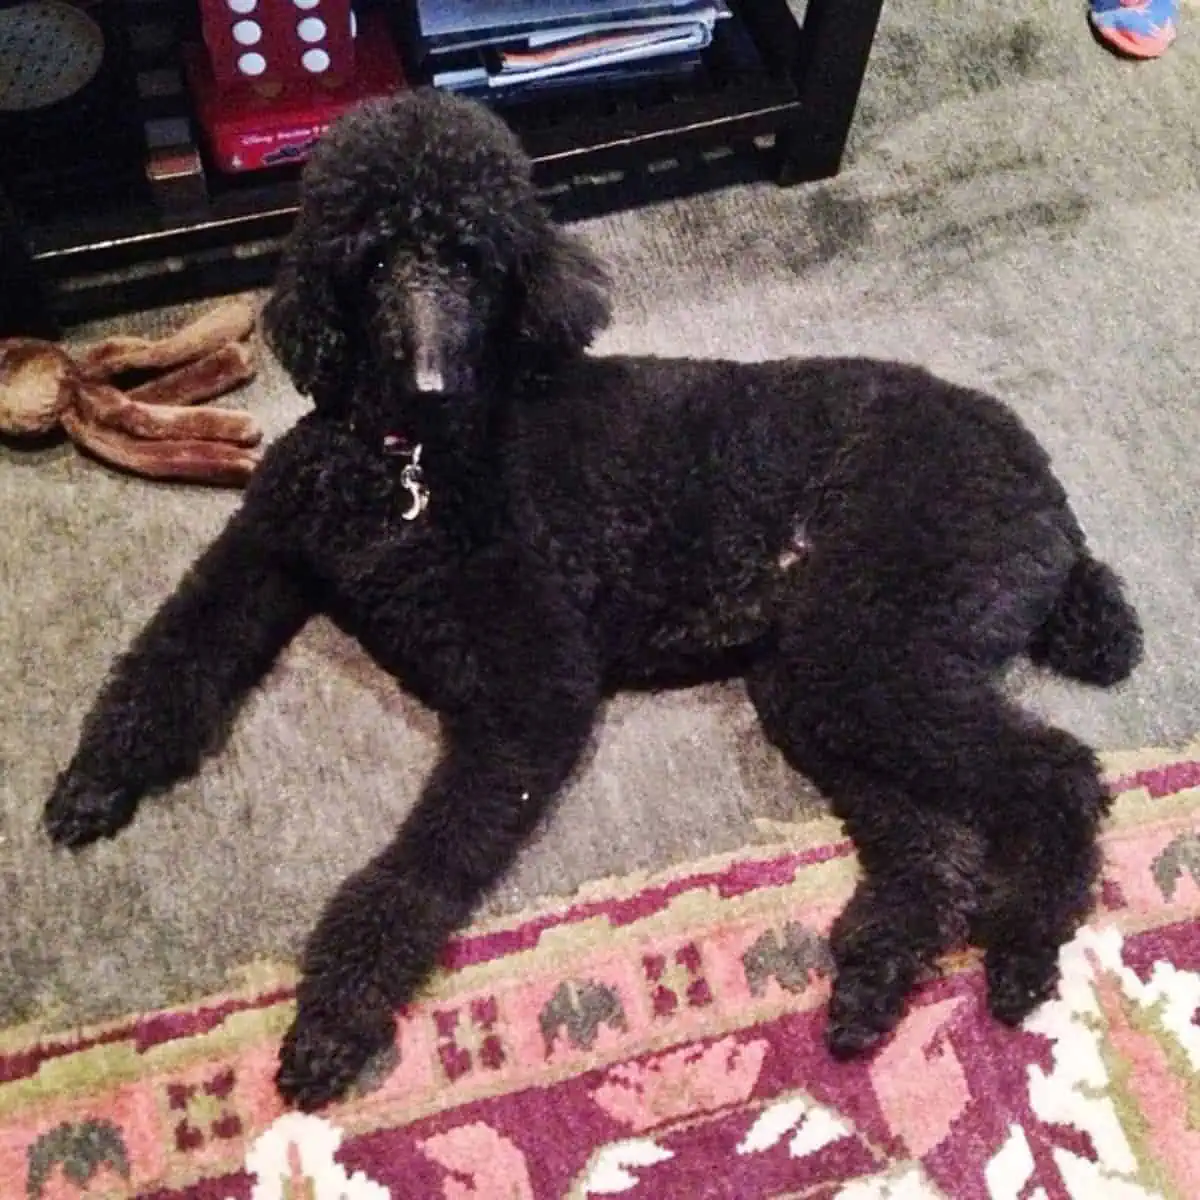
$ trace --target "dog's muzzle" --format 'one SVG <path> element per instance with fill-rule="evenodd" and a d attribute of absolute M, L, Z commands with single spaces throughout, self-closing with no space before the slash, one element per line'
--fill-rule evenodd
<path fill-rule="evenodd" d="M 433 295 L 426 292 L 415 292 L 410 297 L 410 326 L 413 341 L 412 354 L 413 385 L 419 393 L 440 393 L 446 390 L 446 374 L 443 360 L 444 354 L 444 341 L 440 309 Z"/>

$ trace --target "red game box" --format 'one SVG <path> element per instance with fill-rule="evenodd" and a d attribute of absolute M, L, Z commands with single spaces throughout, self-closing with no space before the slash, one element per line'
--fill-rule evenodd
<path fill-rule="evenodd" d="M 191 45 L 185 52 L 186 71 L 197 116 L 211 161 L 221 171 L 237 173 L 303 161 L 320 135 L 337 116 L 364 98 L 390 94 L 405 86 L 403 70 L 385 18 L 376 12 L 363 18 L 361 29 L 353 29 L 348 14 L 346 32 L 353 51 L 347 56 L 343 47 L 334 58 L 335 42 L 328 42 L 329 51 L 310 45 L 301 55 L 318 48 L 329 59 L 320 71 L 295 71 L 285 52 L 269 52 L 265 15 L 256 51 L 266 66 L 254 76 L 229 71 L 229 62 L 239 57 L 231 36 L 209 36 L 207 9 L 217 5 L 218 0 L 206 0 L 206 45 Z M 276 14 L 281 6 L 268 0 L 257 0 L 257 7 Z M 246 8 L 252 0 L 219 0 Z M 278 48 L 279 21 L 272 24 L 276 39 L 269 44 Z M 334 5 L 322 0 L 325 16 Z"/>

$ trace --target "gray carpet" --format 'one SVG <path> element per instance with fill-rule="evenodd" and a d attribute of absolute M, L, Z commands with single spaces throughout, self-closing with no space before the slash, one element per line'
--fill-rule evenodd
<path fill-rule="evenodd" d="M 1182 38 L 1163 62 L 1131 65 L 1112 58 L 1088 36 L 1081 0 L 1031 0 L 1019 5 L 892 0 L 885 15 L 845 174 L 828 185 L 783 192 L 766 184 L 590 223 L 585 232 L 618 269 L 618 321 L 600 349 L 761 356 L 861 352 L 916 360 L 1006 395 L 1047 441 L 1097 548 L 1126 575 L 1149 628 L 1149 660 L 1134 682 L 1115 695 L 1096 695 L 1023 675 L 1013 682 L 1034 704 L 1107 749 L 1181 743 L 1200 729 L 1200 665 L 1194 549 L 1200 542 L 1200 339 L 1200 9 L 1185 7 Z M 0 1022 L 35 1019 L 54 1025 L 148 1008 L 221 986 L 231 971 L 262 956 L 288 958 L 334 885 L 385 841 L 410 804 L 437 748 L 435 726 L 339 635 L 319 622 L 305 632 L 246 710 L 224 754 L 166 800 L 150 805 L 125 837 L 76 859 L 52 856 L 37 827 L 40 805 L 106 667 L 229 513 L 237 496 L 122 479 L 64 447 L 0 456 L 0 696 L 0 896 Z M 587 771 L 491 906 L 510 909 L 594 879 L 737 847 L 820 811 L 819 802 L 763 745 L 737 687 L 619 701 L 609 711 Z M 303 410 L 277 372 L 269 368 L 242 399 L 276 433 Z"/>

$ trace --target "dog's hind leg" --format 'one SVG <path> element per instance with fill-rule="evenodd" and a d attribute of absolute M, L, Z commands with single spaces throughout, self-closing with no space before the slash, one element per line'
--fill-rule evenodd
<path fill-rule="evenodd" d="M 1029 721 L 1011 726 L 996 745 L 993 763 L 1005 773 L 992 781 L 995 795 L 989 815 L 988 892 L 974 936 L 985 947 L 989 1005 L 994 1017 L 1015 1026 L 1052 994 L 1058 978 L 1058 953 L 1090 912 L 1101 863 L 1099 827 L 1111 804 L 1094 753 L 1070 733 Z"/>
<path fill-rule="evenodd" d="M 1013 1024 L 1051 993 L 1057 979 L 1057 952 L 1087 913 L 1098 866 L 1097 831 L 1107 800 L 1094 754 L 1075 737 L 1037 723 L 1009 703 L 977 664 L 917 645 L 850 651 L 852 662 L 811 650 L 836 644 L 810 629 L 802 646 L 756 668 L 747 684 L 769 738 L 825 793 L 856 844 L 864 876 L 858 891 L 832 930 L 831 950 L 837 971 L 827 1040 L 836 1053 L 847 1055 L 870 1046 L 898 1020 L 906 992 L 938 953 L 971 934 L 986 940 L 990 1005 L 995 1015 Z"/>
<path fill-rule="evenodd" d="M 965 942 L 975 914 L 986 845 L 984 834 L 966 808 L 933 804 L 917 782 L 893 773 L 864 725 L 855 746 L 843 745 L 816 702 L 820 686 L 799 660 L 760 664 L 748 677 L 748 689 L 768 739 L 780 749 L 791 766 L 812 781 L 826 797 L 854 842 L 862 875 L 854 895 L 831 928 L 830 947 L 836 973 L 825 1040 L 837 1057 L 848 1057 L 865 1050 L 889 1033 L 901 1018 L 910 990 L 931 971 L 940 954 Z"/>

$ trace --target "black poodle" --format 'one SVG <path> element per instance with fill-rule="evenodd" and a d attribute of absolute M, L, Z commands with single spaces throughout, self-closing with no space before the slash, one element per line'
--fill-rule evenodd
<path fill-rule="evenodd" d="M 1004 404 L 905 364 L 855 359 L 737 362 L 590 356 L 584 350 L 609 317 L 604 269 L 538 205 L 526 154 L 503 122 L 481 106 L 424 89 L 358 108 L 326 133 L 306 170 L 301 211 L 263 320 L 271 347 L 315 408 L 271 448 L 236 514 L 113 670 L 45 811 L 50 837 L 72 847 L 117 833 L 144 797 L 195 771 L 245 697 L 313 612 L 325 611 L 444 722 L 445 753 L 395 840 L 335 893 L 305 948 L 296 1020 L 283 1045 L 277 1083 L 287 1099 L 309 1108 L 343 1095 L 368 1061 L 394 1041 L 394 1014 L 428 978 L 443 944 L 507 867 L 581 759 L 606 693 L 741 675 L 769 739 L 824 792 L 858 848 L 862 882 L 831 932 L 836 975 L 826 1040 L 838 1057 L 866 1050 L 896 1026 L 910 991 L 946 949 L 969 940 L 984 946 L 991 1012 L 1015 1024 L 1055 988 L 1057 952 L 1089 910 L 1106 795 L 1092 750 L 1016 708 L 1000 690 L 1000 673 L 1018 654 L 1096 686 L 1122 681 L 1141 657 L 1141 628 L 1112 571 L 1094 558 L 1043 449 Z"/>

